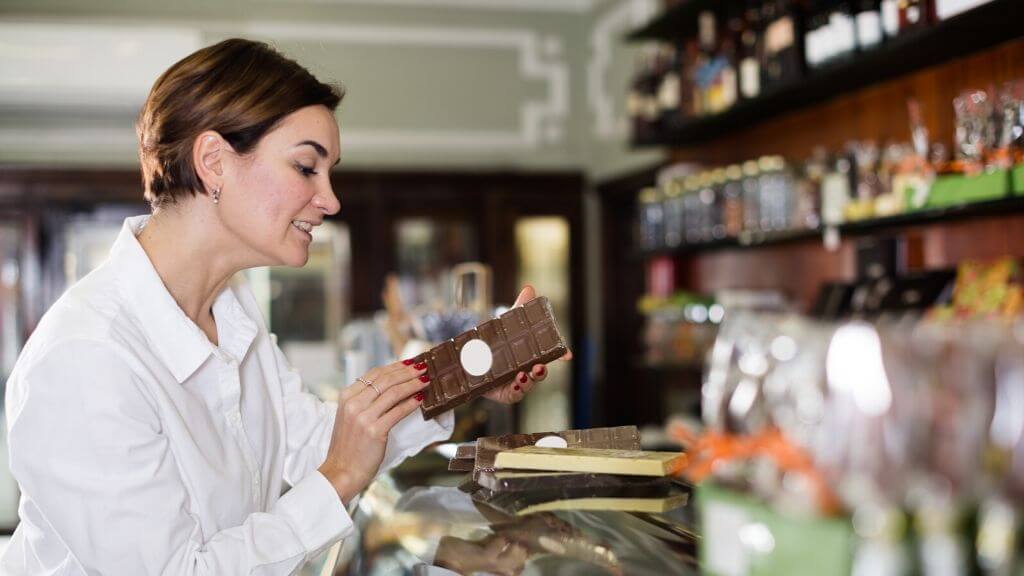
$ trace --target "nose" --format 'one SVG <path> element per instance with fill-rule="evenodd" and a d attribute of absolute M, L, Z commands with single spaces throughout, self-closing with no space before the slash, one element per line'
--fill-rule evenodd
<path fill-rule="evenodd" d="M 334 192 L 329 180 L 321 189 L 314 198 L 314 204 L 328 216 L 336 214 L 340 211 L 340 203 Z"/>

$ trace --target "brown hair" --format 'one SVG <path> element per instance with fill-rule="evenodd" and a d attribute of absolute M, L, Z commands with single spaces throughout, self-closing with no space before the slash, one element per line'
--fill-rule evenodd
<path fill-rule="evenodd" d="M 176 63 L 163 73 L 154 84 L 136 122 L 145 196 L 154 209 L 188 195 L 206 191 L 193 166 L 192 149 L 195 138 L 204 131 L 215 130 L 240 154 L 251 152 L 263 136 L 273 129 L 286 115 L 308 106 L 321 104 L 334 111 L 344 96 L 343 87 L 321 83 L 306 69 L 294 61 L 285 57 L 265 43 L 236 38 L 226 40 L 199 50 Z"/>

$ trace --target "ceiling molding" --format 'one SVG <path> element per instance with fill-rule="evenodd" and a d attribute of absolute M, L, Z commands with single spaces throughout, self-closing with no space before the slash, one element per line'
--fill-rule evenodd
<path fill-rule="evenodd" d="M 419 8 L 445 8 L 468 9 L 484 11 L 543 12 L 556 12 L 580 14 L 590 12 L 601 0 L 263 0 L 278 3 L 301 4 L 338 5 L 362 5 L 379 6 L 383 5 Z"/>

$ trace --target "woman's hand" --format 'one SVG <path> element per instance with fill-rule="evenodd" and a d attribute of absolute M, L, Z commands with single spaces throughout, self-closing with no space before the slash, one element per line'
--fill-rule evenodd
<path fill-rule="evenodd" d="M 421 390 L 429 384 L 425 363 L 413 365 L 410 359 L 370 370 L 341 393 L 331 440 L 326 459 L 319 470 L 333 485 L 346 505 L 374 479 L 384 456 L 389 432 L 399 421 L 419 408 L 424 396 Z"/>
<path fill-rule="evenodd" d="M 486 398 L 502 403 L 509 404 L 520 402 L 537 382 L 543 381 L 547 376 L 547 367 L 541 363 L 532 367 L 529 373 L 523 372 L 518 373 L 513 381 L 505 385 L 485 393 Z M 536 297 L 535 289 L 527 284 L 522 290 L 514 303 L 513 307 L 522 305 Z M 565 361 L 571 360 L 573 356 L 570 349 L 559 359 Z"/>

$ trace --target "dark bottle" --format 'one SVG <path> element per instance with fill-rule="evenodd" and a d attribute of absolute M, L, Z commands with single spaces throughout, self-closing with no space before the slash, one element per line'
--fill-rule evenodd
<path fill-rule="evenodd" d="M 765 68 L 762 74 L 767 88 L 791 82 L 800 77 L 802 66 L 802 50 L 797 41 L 797 16 L 794 3 L 789 0 L 766 1 L 763 13 L 765 24 L 764 48 L 765 56 Z"/>
<path fill-rule="evenodd" d="M 740 41 L 739 81 L 740 93 L 743 98 L 756 98 L 761 92 L 760 54 L 762 43 L 762 34 L 760 14 L 756 0 L 748 0 L 744 11 Z"/>
<path fill-rule="evenodd" d="M 901 33 L 910 30 L 922 28 L 926 26 L 931 22 L 933 9 L 931 0 L 900 0 L 899 5 L 899 28 Z"/>

